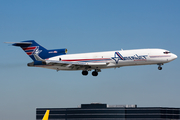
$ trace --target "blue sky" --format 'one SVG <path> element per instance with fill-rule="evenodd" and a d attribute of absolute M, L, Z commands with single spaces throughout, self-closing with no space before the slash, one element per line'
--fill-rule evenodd
<path fill-rule="evenodd" d="M 136 104 L 141 107 L 146 106 L 151 106 L 176 107 L 180 107 L 180 98 L 179 94 L 180 88 L 180 65 L 179 58 L 171 62 L 164 65 L 162 71 L 157 70 L 157 65 L 124 67 L 117 69 L 110 69 L 102 70 L 98 77 L 94 77 L 90 75 L 86 76 L 82 76 L 80 71 L 71 71 L 73 72 L 61 71 L 57 72 L 53 70 L 27 67 L 26 64 L 32 61 L 20 48 L 11 46 L 2 42 L 16 42 L 24 40 L 35 40 L 48 49 L 67 48 L 69 53 L 79 53 L 125 49 L 154 48 L 161 48 L 166 49 L 180 57 L 180 51 L 179 47 L 180 43 L 180 13 L 179 0 L 175 0 L 171 1 L 167 0 L 135 0 L 122 1 L 120 0 L 73 0 L 55 0 L 51 1 L 41 0 L 33 0 L 29 1 L 17 0 L 18 1 L 9 0 L 5 1 L 1 0 L 0 3 L 0 46 L 1 50 L 0 77 L 0 120 L 7 120 L 11 119 L 16 120 L 23 119 L 30 120 L 35 119 L 36 112 L 36 108 L 51 107 L 76 107 L 83 103 L 88 103 L 97 102 L 106 103 L 111 105 L 120 104 Z"/>

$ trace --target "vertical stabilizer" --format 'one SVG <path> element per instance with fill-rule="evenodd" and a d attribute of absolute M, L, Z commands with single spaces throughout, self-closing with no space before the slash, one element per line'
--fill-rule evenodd
<path fill-rule="evenodd" d="M 43 59 L 48 59 L 48 58 L 60 55 L 63 55 L 67 53 L 67 49 L 63 48 L 64 49 L 56 49 L 48 50 L 36 42 L 37 41 L 31 40 L 25 40 L 27 41 L 15 42 L 5 42 L 8 43 L 12 43 L 13 46 L 17 46 L 22 48 L 26 53 L 33 61 L 37 61 L 35 57 L 34 56 L 34 55 L 38 56 Z"/>
<path fill-rule="evenodd" d="M 40 57 L 44 59 L 48 57 L 48 50 L 42 46 L 38 44 L 38 43 L 33 40 L 29 40 L 25 41 L 19 42 L 12 44 L 14 46 L 18 46 L 22 48 L 26 53 L 27 55 L 33 59 L 33 61 L 36 61 L 34 57 L 34 54 L 36 54 L 40 56 Z"/>
<path fill-rule="evenodd" d="M 48 120 L 49 116 L 49 114 L 50 110 L 46 110 L 46 112 L 42 120 Z"/>

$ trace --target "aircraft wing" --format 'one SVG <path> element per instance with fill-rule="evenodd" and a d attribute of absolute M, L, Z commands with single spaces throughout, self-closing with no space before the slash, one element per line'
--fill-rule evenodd
<path fill-rule="evenodd" d="M 73 69 L 77 69 L 85 67 L 83 68 L 91 68 L 101 66 L 106 66 L 110 63 L 106 62 L 97 63 L 87 62 L 73 62 L 59 61 L 46 60 L 46 64 L 49 65 L 57 66 L 66 67 Z"/>
<path fill-rule="evenodd" d="M 80 68 L 84 68 L 82 67 L 87 68 L 92 68 L 102 66 L 106 66 L 110 63 L 108 62 L 75 62 L 61 61 L 47 60 L 45 60 L 41 58 L 36 54 L 34 54 L 34 56 L 37 61 L 41 61 L 47 65 L 57 66 L 66 67 L 77 70 Z"/>

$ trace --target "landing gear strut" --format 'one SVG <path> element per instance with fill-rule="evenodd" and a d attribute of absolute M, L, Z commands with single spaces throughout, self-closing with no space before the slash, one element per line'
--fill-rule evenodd
<path fill-rule="evenodd" d="M 162 64 L 158 64 L 159 66 L 158 65 L 158 70 L 162 70 L 162 69 L 161 65 L 164 65 Z"/>

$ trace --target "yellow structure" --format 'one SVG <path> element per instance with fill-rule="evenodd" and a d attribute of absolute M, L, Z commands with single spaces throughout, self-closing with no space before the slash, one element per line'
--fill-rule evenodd
<path fill-rule="evenodd" d="M 46 112 L 42 120 L 48 120 L 49 116 L 49 114 L 50 110 L 46 110 Z"/>

